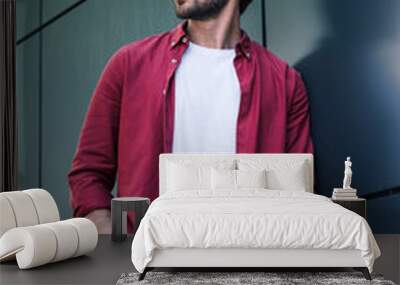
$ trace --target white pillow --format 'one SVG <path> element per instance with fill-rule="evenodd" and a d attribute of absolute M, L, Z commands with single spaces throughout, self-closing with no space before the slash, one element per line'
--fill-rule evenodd
<path fill-rule="evenodd" d="M 211 190 L 211 168 L 220 169 L 235 169 L 235 160 L 214 160 L 186 159 L 182 160 L 169 161 L 167 164 L 167 170 L 166 168 L 167 177 L 166 181 L 167 191 L 171 191 L 200 190 Z"/>
<path fill-rule="evenodd" d="M 170 163 L 168 167 L 168 174 L 169 172 L 167 183 L 168 181 L 168 189 L 174 191 L 180 191 L 198 189 L 205 189 L 209 188 L 209 174 L 210 168 L 206 167 L 185 166 L 180 164 Z"/>
<path fill-rule="evenodd" d="M 237 187 L 240 188 L 267 188 L 267 173 L 265 169 L 261 169 L 263 170 L 236 170 L 237 182 Z"/>
<path fill-rule="evenodd" d="M 265 169 L 267 178 L 266 177 L 267 184 L 266 188 L 276 190 L 307 191 L 307 189 L 311 189 L 309 175 L 309 166 L 306 160 L 272 160 L 264 161 L 260 159 L 238 159 L 238 170 L 244 170 Z"/>
<path fill-rule="evenodd" d="M 266 188 L 267 183 L 266 178 L 266 172 L 264 169 L 260 170 L 237 170 L 215 169 L 213 168 L 211 171 L 211 188 L 214 190 L 223 189 L 227 189 L 236 190 L 242 188 Z"/>
<path fill-rule="evenodd" d="M 231 189 L 229 190 L 236 189 L 237 182 L 236 181 L 236 170 L 222 169 L 218 169 L 212 168 L 211 173 L 211 189 L 215 190 L 220 189 Z"/>

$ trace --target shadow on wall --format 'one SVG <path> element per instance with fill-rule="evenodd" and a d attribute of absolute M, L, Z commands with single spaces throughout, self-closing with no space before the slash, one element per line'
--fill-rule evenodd
<path fill-rule="evenodd" d="M 309 94 L 318 181 L 316 186 L 320 194 L 330 195 L 333 185 L 339 186 L 343 178 L 344 160 L 347 155 L 352 156 L 354 173 L 352 186 L 358 189 L 360 195 L 400 185 L 400 1 L 396 0 L 377 1 L 373 0 L 358 1 L 354 0 L 326 0 L 321 1 L 330 34 L 320 42 L 317 49 L 298 62 L 295 66 L 303 75 Z M 400 198 L 390 196 L 385 203 L 400 219 Z M 370 222 L 375 230 L 381 228 L 382 222 L 374 221 L 374 215 L 369 208 Z M 386 231 L 400 232 L 400 223 L 382 227 Z"/>

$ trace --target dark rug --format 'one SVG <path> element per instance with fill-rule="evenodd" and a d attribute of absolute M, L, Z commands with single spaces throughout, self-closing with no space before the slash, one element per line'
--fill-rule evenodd
<path fill-rule="evenodd" d="M 138 282 L 138 273 L 132 273 L 122 274 L 116 285 L 151 284 L 155 284 L 159 285 L 168 284 L 176 285 L 193 284 L 211 284 L 215 285 L 220 284 L 224 285 L 241 284 L 265 284 L 270 285 L 314 284 L 342 285 L 351 284 L 363 284 L 396 285 L 392 281 L 384 280 L 381 275 L 372 275 L 373 281 L 366 280 L 362 274 L 358 272 L 148 272 L 144 280 Z"/>

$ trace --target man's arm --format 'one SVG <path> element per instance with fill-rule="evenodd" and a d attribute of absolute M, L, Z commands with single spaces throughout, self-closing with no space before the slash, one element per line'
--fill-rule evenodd
<path fill-rule="evenodd" d="M 97 85 L 91 100 L 81 132 L 76 152 L 72 162 L 72 166 L 68 175 L 71 197 L 71 202 L 74 212 L 74 216 L 86 216 L 94 221 L 101 232 L 110 221 L 109 212 L 111 201 L 111 196 L 110 192 L 114 186 L 117 169 L 117 152 L 120 106 L 120 102 L 125 71 L 124 56 L 124 50 L 122 49 L 112 56 L 104 70 Z"/>
<path fill-rule="evenodd" d="M 99 234 L 111 234 L 112 232 L 112 228 L 111 211 L 108 209 L 98 209 L 91 212 L 87 215 L 84 217 L 90 219 L 96 226 Z"/>
<path fill-rule="evenodd" d="M 313 153 L 313 145 L 311 137 L 310 120 L 308 100 L 305 86 L 301 77 L 294 69 L 291 77 L 289 80 L 289 89 L 291 94 L 290 101 L 290 105 L 288 111 L 287 133 L 286 150 L 289 153 Z"/>

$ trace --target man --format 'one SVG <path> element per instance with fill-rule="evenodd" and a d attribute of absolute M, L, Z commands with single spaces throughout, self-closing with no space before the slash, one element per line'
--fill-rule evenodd
<path fill-rule="evenodd" d="M 110 233 L 110 193 L 118 172 L 118 196 L 144 196 L 154 200 L 158 195 L 158 158 L 160 153 L 171 152 L 206 152 L 253 153 L 312 152 L 313 148 L 310 136 L 308 105 L 305 87 L 298 73 L 257 43 L 250 40 L 246 33 L 240 30 L 240 16 L 252 0 L 174 0 L 177 17 L 187 20 L 176 28 L 163 34 L 149 37 L 122 47 L 109 61 L 94 92 L 84 124 L 69 176 L 73 208 L 75 216 L 85 216 L 94 221 L 100 233 Z"/>

